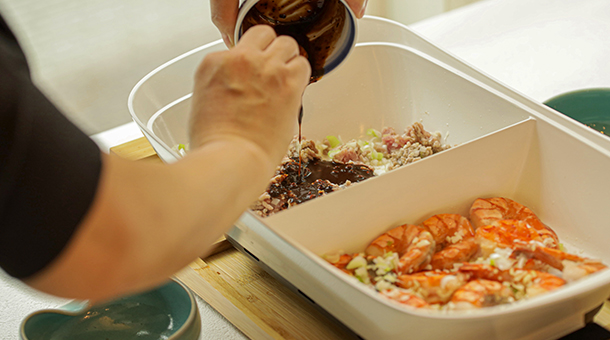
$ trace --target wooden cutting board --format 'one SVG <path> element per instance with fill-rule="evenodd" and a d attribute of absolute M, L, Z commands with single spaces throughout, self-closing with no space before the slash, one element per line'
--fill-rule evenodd
<path fill-rule="evenodd" d="M 181 281 L 208 303 L 251 339 L 297 339 L 354 340 L 359 339 L 355 334 L 333 318 L 327 316 L 316 309 L 312 304 L 290 290 L 263 270 L 253 261 L 233 248 L 229 242 L 223 238 L 216 242 L 214 252 L 204 259 L 198 259 L 175 275 Z M 110 153 L 131 160 L 141 160 L 162 163 L 146 139 L 142 138 L 111 148 Z"/>
<path fill-rule="evenodd" d="M 360 339 L 356 335 L 339 322 L 316 309 L 312 304 L 290 290 L 263 270 L 254 262 L 233 248 L 229 242 L 222 238 L 215 243 L 215 248 L 211 255 L 203 259 L 198 259 L 175 275 L 180 280 L 251 339 L 308 339 L 343 340 Z M 142 138 L 111 148 L 110 152 L 126 159 L 162 162 L 146 139 Z M 596 323 L 606 328 L 610 328 L 610 305 L 607 301 L 594 319 Z"/>

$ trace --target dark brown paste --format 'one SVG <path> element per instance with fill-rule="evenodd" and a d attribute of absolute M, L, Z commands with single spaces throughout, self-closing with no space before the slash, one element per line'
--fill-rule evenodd
<path fill-rule="evenodd" d="M 278 175 L 283 176 L 282 180 L 271 184 L 268 191 L 271 198 L 278 198 L 285 202 L 288 206 L 301 203 L 317 197 L 322 196 L 333 191 L 338 185 L 342 185 L 348 182 L 354 183 L 359 182 L 374 176 L 373 170 L 368 166 L 360 164 L 344 164 L 332 161 L 326 161 L 315 159 L 301 165 L 300 167 L 298 159 L 292 159 L 282 165 L 278 171 Z"/>

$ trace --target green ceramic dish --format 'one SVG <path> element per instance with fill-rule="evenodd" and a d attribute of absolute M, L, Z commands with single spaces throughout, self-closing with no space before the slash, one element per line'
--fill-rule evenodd
<path fill-rule="evenodd" d="M 201 322 L 195 298 L 189 290 L 179 282 L 173 280 L 158 288 L 147 292 L 122 298 L 106 303 L 90 307 L 85 302 L 73 302 L 57 310 L 43 310 L 32 313 L 22 322 L 20 333 L 22 340 L 78 340 L 82 339 L 93 340 L 121 340 L 125 339 L 154 340 L 162 339 L 173 340 L 197 340 L 201 330 Z"/>
<path fill-rule="evenodd" d="M 604 134 L 610 134 L 610 88 L 595 88 L 591 89 L 587 89 L 570 92 L 554 97 L 546 101 L 544 104 L 584 124 Z"/>

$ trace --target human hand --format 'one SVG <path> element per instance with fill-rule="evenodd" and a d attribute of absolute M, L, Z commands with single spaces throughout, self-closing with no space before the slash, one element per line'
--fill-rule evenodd
<path fill-rule="evenodd" d="M 234 45 L 233 37 L 239 8 L 239 0 L 210 0 L 211 6 L 211 16 L 213 22 L 219 30 L 226 45 L 230 47 Z M 368 0 L 346 0 L 348 5 L 358 18 L 363 18 Z"/>
<path fill-rule="evenodd" d="M 298 45 L 293 38 L 286 36 L 277 37 L 273 29 L 269 26 L 259 25 L 248 30 L 237 45 L 231 50 L 208 54 L 196 71 L 190 122 L 190 144 L 192 149 L 216 140 L 236 139 L 250 143 L 258 147 L 268 155 L 272 162 L 279 163 L 286 152 L 289 143 L 294 135 L 303 92 L 308 84 L 311 71 L 309 63 L 305 58 L 300 56 Z"/>

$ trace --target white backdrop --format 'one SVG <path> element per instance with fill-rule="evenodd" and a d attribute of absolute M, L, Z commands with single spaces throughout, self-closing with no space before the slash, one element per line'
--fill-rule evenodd
<path fill-rule="evenodd" d="M 0 11 L 20 40 L 30 62 L 35 80 L 55 104 L 59 106 L 68 117 L 89 134 L 95 134 L 131 121 L 126 104 L 129 91 L 142 76 L 166 61 L 200 45 L 221 38 L 210 20 L 209 0 L 86 0 L 0 0 Z M 369 0 L 367 14 L 387 17 L 408 24 L 477 0 Z"/>

